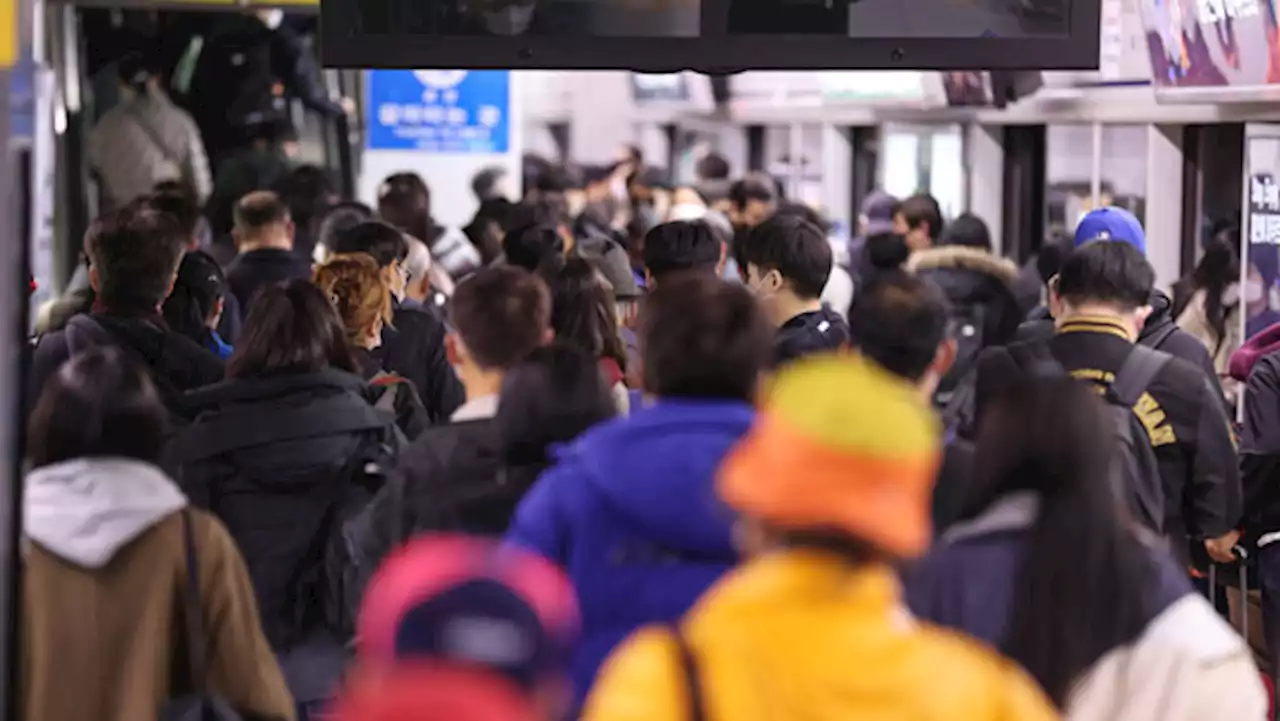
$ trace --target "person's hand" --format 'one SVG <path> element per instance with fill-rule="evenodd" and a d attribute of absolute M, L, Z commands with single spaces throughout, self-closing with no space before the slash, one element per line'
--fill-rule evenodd
<path fill-rule="evenodd" d="M 338 103 L 343 112 L 348 116 L 354 116 L 357 109 L 355 101 L 349 97 L 341 97 L 338 101 Z"/>
<path fill-rule="evenodd" d="M 1233 530 L 1217 538 L 1207 539 L 1203 542 L 1207 552 L 1214 561 L 1221 563 L 1234 563 L 1237 559 L 1233 550 L 1240 537 L 1240 533 Z"/>

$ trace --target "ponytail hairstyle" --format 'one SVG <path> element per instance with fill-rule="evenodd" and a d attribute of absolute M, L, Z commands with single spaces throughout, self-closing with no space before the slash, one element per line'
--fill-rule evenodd
<path fill-rule="evenodd" d="M 329 299 L 341 319 L 349 340 L 355 347 L 363 347 L 363 341 L 373 333 L 380 323 L 384 326 L 391 325 L 392 307 L 390 290 L 373 256 L 362 253 L 332 255 L 324 264 L 317 267 L 314 274 L 314 282 Z"/>
<path fill-rule="evenodd" d="M 173 290 L 162 306 L 162 314 L 170 329 L 206 347 L 211 345 L 213 332 L 210 327 L 218 302 L 225 297 L 226 283 L 222 270 L 216 261 L 204 251 L 188 251 L 180 262 Z"/>

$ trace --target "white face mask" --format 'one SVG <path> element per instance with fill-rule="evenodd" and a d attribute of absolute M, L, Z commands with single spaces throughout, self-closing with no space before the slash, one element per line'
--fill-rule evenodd
<path fill-rule="evenodd" d="M 1245 299 L 1246 303 L 1255 303 L 1264 299 L 1265 295 L 1265 289 L 1262 281 L 1258 279 L 1250 279 L 1246 282 L 1245 289 Z"/>
<path fill-rule="evenodd" d="M 496 11 L 486 12 L 484 16 L 484 23 L 487 30 L 493 34 L 510 36 L 524 33 L 532 23 L 534 9 L 534 5 L 515 5 Z"/>

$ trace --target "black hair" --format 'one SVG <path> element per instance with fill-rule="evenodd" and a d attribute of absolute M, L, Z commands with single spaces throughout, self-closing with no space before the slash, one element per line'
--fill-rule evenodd
<path fill-rule="evenodd" d="M 1131 311 L 1147 304 L 1155 281 L 1154 271 L 1142 252 L 1126 242 L 1099 240 L 1089 242 L 1077 248 L 1064 260 L 1058 275 L 1057 293 L 1075 306 L 1090 302 L 1114 305 L 1123 311 Z"/>
<path fill-rule="evenodd" d="M 135 51 L 127 54 L 116 62 L 117 76 L 121 83 L 140 95 L 144 95 L 149 92 L 150 82 L 160 74 L 161 66 L 157 51 Z"/>
<path fill-rule="evenodd" d="M 28 429 L 27 460 L 36 468 L 71 460 L 95 457 L 120 457 L 155 463 L 161 458 L 168 430 L 169 413 L 146 369 L 130 354 L 113 346 L 93 346 L 79 353 L 63 364 L 45 385 L 30 418 Z"/>
<path fill-rule="evenodd" d="M 506 176 L 506 171 L 500 167 L 493 166 L 482 169 L 473 176 L 471 183 L 471 188 L 476 200 L 482 203 L 495 199 L 495 193 L 501 179 Z"/>
<path fill-rule="evenodd" d="M 805 203 L 790 201 L 783 201 L 775 211 L 775 215 L 787 215 L 801 218 L 818 228 L 825 234 L 830 233 L 831 223 L 818 211 Z"/>
<path fill-rule="evenodd" d="M 274 189 L 289 209 L 292 219 L 300 226 L 310 229 L 321 218 L 336 196 L 336 183 L 329 172 L 319 166 L 307 164 L 296 167 L 276 182 Z"/>
<path fill-rule="evenodd" d="M 172 189 L 167 185 L 162 189 L 158 189 L 150 197 L 150 203 L 156 209 L 171 215 L 190 242 L 194 241 L 196 232 L 201 218 L 200 207 L 193 197 L 182 189 Z"/>
<path fill-rule="evenodd" d="M 770 176 L 754 173 L 731 184 L 728 191 L 728 198 L 733 205 L 740 210 L 745 208 L 752 200 L 767 203 L 774 203 L 780 196 L 774 181 Z"/>
<path fill-rule="evenodd" d="M 693 270 L 702 270 L 714 272 L 722 257 L 722 244 L 707 223 L 700 221 L 672 221 L 655 226 L 643 236 L 643 254 L 644 266 L 655 280 L 674 272 Z"/>
<path fill-rule="evenodd" d="M 432 217 L 431 192 L 425 181 L 417 173 L 403 172 L 389 175 L 378 188 L 377 213 L 380 219 L 400 230 L 429 244 L 433 242 L 435 234 L 435 224 Z"/>
<path fill-rule="evenodd" d="M 871 236 L 866 239 L 863 252 L 869 266 L 868 270 L 875 271 L 899 269 L 903 267 L 909 258 L 911 251 L 903 236 L 890 232 Z"/>
<path fill-rule="evenodd" d="M 1230 285 L 1238 283 L 1240 275 L 1238 236 L 1233 239 L 1237 243 L 1227 242 L 1225 238 L 1218 237 L 1206 246 L 1204 254 L 1192 273 L 1192 282 L 1195 289 L 1204 292 L 1204 308 L 1205 316 L 1217 339 L 1217 348 L 1210 349 L 1215 356 L 1226 338 L 1226 326 L 1229 309 L 1224 303 L 1223 294 Z"/>
<path fill-rule="evenodd" d="M 555 228 L 569 225 L 571 219 L 567 200 L 561 191 L 540 192 L 535 199 L 516 204 L 509 209 L 506 226 L 507 230 L 534 225 L 543 225 Z"/>
<path fill-rule="evenodd" d="M 98 303 L 108 309 L 120 312 L 146 311 L 153 312 L 165 300 L 180 259 L 191 239 L 173 215 L 156 207 L 149 197 L 142 197 L 100 217 L 91 225 L 86 235 L 85 250 L 98 282 L 96 297 Z"/>
<path fill-rule="evenodd" d="M 480 204 L 470 223 L 463 228 L 464 233 L 472 244 L 480 252 L 482 265 L 490 265 L 503 254 L 502 241 L 508 226 L 514 205 L 504 197 L 484 199 Z"/>
<path fill-rule="evenodd" d="M 637 326 L 645 391 L 658 396 L 753 401 L 760 375 L 768 366 L 773 354 L 774 331 L 759 304 L 745 287 L 702 273 L 680 273 L 669 276 L 642 300 Z"/>
<path fill-rule="evenodd" d="M 993 248 L 989 227 L 982 219 L 972 213 L 964 213 L 947 224 L 940 236 L 940 244 L 948 246 L 961 246 L 979 249 L 990 252 Z"/>
<path fill-rule="evenodd" d="M 368 205 L 355 201 L 348 201 L 334 205 L 326 210 L 319 226 L 317 241 L 332 253 L 337 240 L 338 236 L 347 230 L 367 221 L 372 221 L 376 219 L 376 214 Z"/>
<path fill-rule="evenodd" d="M 947 339 L 950 311 L 945 296 L 930 282 L 901 270 L 892 270 L 877 275 L 861 288 L 850 308 L 848 318 L 852 343 L 861 353 L 892 373 L 914 383 L 921 380 L 935 359 L 939 346 Z"/>
<path fill-rule="evenodd" d="M 534 224 L 516 228 L 507 232 L 502 241 L 502 249 L 508 264 L 530 271 L 536 271 L 549 264 L 555 265 L 562 260 L 565 252 L 565 240 L 554 227 Z"/>
<path fill-rule="evenodd" d="M 551 289 L 552 308 L 551 323 L 557 339 L 580 348 L 598 358 L 609 358 L 615 361 L 622 371 L 626 370 L 627 353 L 618 331 L 615 299 L 592 263 L 581 257 L 568 258 L 559 268 L 543 267 L 541 273 Z"/>
<path fill-rule="evenodd" d="M 210 344 L 213 331 L 207 326 L 217 302 L 225 296 L 226 281 L 222 270 L 215 259 L 206 253 L 198 250 L 187 252 L 180 261 L 176 282 L 172 291 L 163 306 L 163 316 L 170 329 L 187 337 L 206 347 Z"/>
<path fill-rule="evenodd" d="M 233 212 L 234 225 L 237 230 L 253 232 L 272 226 L 286 223 L 291 220 L 289 208 L 277 194 L 271 191 L 255 191 L 246 195 L 236 202 Z"/>
<path fill-rule="evenodd" d="M 940 206 L 934 197 L 926 193 L 918 193 L 898 202 L 893 207 L 892 212 L 894 216 L 901 215 L 905 221 L 909 229 L 914 230 L 924 226 L 928 227 L 928 234 L 931 239 L 938 239 L 943 235 L 944 227 Z"/>
<path fill-rule="evenodd" d="M 695 175 L 699 180 L 721 181 L 728 180 L 731 173 L 730 164 L 724 156 L 715 152 L 709 152 L 695 163 Z"/>
<path fill-rule="evenodd" d="M 590 427 L 617 414 L 615 402 L 596 359 L 584 350 L 573 345 L 558 341 L 547 346 L 537 348 L 504 374 L 498 412 L 495 421 L 502 456 L 506 466 L 548 466 L 552 461 L 551 450 L 557 445 L 570 442 Z"/>
<path fill-rule="evenodd" d="M 1036 264 L 1037 272 L 1043 284 L 1047 285 L 1053 277 L 1057 276 L 1060 271 L 1066 255 L 1070 252 L 1073 240 L 1064 231 L 1054 231 L 1045 241 L 1036 256 Z"/>
<path fill-rule="evenodd" d="M 979 425 L 971 488 L 962 517 L 974 518 L 998 500 L 1020 490 L 1033 493 L 1039 498 L 1038 516 L 1015 575 L 1009 623 L 999 650 L 1027 670 L 1039 683 L 1059 709 L 1064 708 L 1076 680 L 1104 654 L 1137 638 L 1146 625 L 1145 593 L 1156 570 L 1156 552 L 1137 538 L 1132 521 L 1125 519 L 1110 485 L 1113 441 L 1112 422 L 1101 399 L 1090 388 L 1070 378 L 1026 378 L 995 394 Z"/>
<path fill-rule="evenodd" d="M 385 268 L 398 261 L 402 261 L 408 256 L 408 246 L 401 231 L 386 223 L 378 221 L 366 221 L 338 233 L 329 247 L 330 251 L 335 254 L 364 253 L 374 258 L 380 268 Z"/>
<path fill-rule="evenodd" d="M 280 374 L 298 374 L 314 372 L 330 367 L 358 374 L 359 368 L 347 339 L 347 331 L 331 302 L 319 288 L 309 281 L 298 279 L 285 284 L 265 287 L 256 297 L 245 320 L 233 353 L 227 363 L 227 378 L 238 379 Z"/>
<path fill-rule="evenodd" d="M 541 278 L 521 268 L 508 266 L 480 269 L 459 284 L 450 300 L 449 317 L 452 326 L 476 364 L 485 369 L 506 369 L 512 367 L 536 348 L 544 344 L 551 320 L 551 297 L 547 285 Z"/>
<path fill-rule="evenodd" d="M 833 252 L 825 234 L 816 226 L 796 215 L 775 215 L 754 228 L 734 248 L 735 258 L 741 272 L 746 273 L 749 266 L 754 265 L 762 275 L 771 270 L 777 270 L 800 298 L 815 299 L 820 297 L 831 273 L 833 262 Z"/>

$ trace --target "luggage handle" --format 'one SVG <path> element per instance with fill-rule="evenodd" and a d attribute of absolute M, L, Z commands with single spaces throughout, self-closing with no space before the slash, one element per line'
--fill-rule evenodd
<path fill-rule="evenodd" d="M 1240 614 L 1241 621 L 1239 630 L 1243 638 L 1247 640 L 1249 636 L 1247 563 L 1249 559 L 1248 549 L 1238 544 L 1231 549 L 1239 565 Z M 1217 563 L 1210 563 L 1208 571 L 1209 601 L 1216 611 L 1217 607 L 1216 602 L 1217 592 L 1216 573 Z"/>

